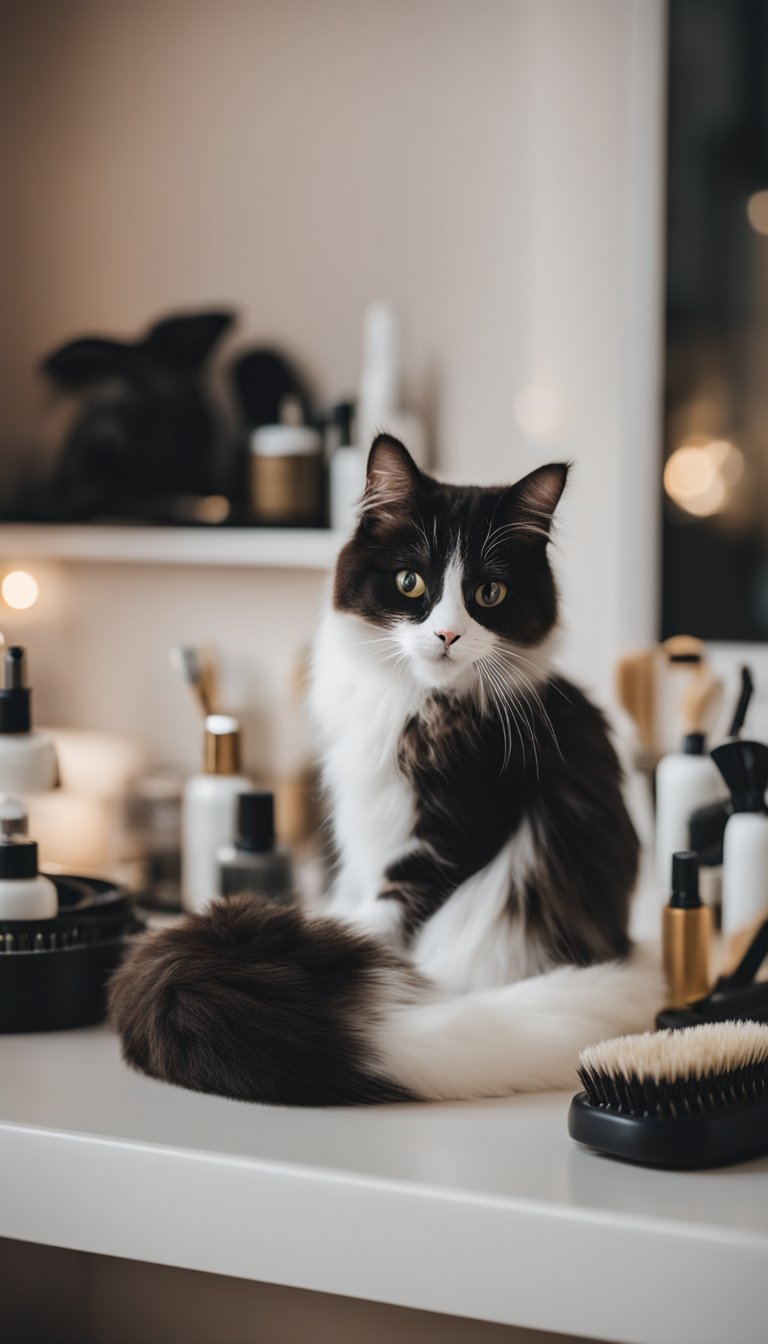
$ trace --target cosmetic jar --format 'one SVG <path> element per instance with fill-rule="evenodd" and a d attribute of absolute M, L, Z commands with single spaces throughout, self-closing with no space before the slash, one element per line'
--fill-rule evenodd
<path fill-rule="evenodd" d="M 322 510 L 322 441 L 319 433 L 305 426 L 278 424 L 259 428 L 252 433 L 250 442 L 249 483 L 251 514 L 259 523 L 303 526 L 320 525 Z"/>

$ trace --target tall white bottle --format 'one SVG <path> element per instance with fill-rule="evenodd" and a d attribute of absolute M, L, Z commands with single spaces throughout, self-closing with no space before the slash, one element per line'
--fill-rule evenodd
<path fill-rule="evenodd" d="M 765 797 L 768 780 L 768 746 L 762 743 L 736 739 L 727 742 L 712 751 L 712 756 L 730 790 L 734 812 L 726 824 L 723 849 L 722 928 L 728 940 L 749 929 L 758 919 L 768 917 L 768 814 Z"/>
<path fill-rule="evenodd" d="M 666 902 L 670 879 L 673 853 L 691 850 L 691 841 L 689 826 L 691 815 L 699 808 L 727 798 L 727 789 L 714 761 L 705 751 L 705 739 L 703 733 L 690 733 L 683 739 L 682 750 L 663 757 L 656 768 L 656 883 L 660 898 Z"/>
<path fill-rule="evenodd" d="M 381 431 L 386 431 L 404 443 L 417 465 L 422 468 L 426 466 L 426 438 L 422 419 L 402 408 L 399 336 L 399 327 L 393 307 L 387 302 L 377 302 L 368 306 L 365 314 L 363 367 L 358 395 L 355 436 L 365 462 L 374 437 Z"/>
<path fill-rule="evenodd" d="M 240 793 L 253 789 L 252 781 L 240 772 L 240 733 L 238 721 L 230 716 L 214 714 L 205 719 L 204 758 L 203 773 L 190 777 L 185 786 L 182 810 L 182 906 L 188 911 L 202 911 L 219 893 L 217 850 L 220 845 L 233 842 L 236 834 L 237 798 Z"/>

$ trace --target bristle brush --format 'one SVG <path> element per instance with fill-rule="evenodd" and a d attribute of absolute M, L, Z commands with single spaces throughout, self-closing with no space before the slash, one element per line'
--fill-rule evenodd
<path fill-rule="evenodd" d="M 699 1025 L 683 1029 L 613 1038 L 587 1048 L 580 1053 L 578 1073 L 584 1089 L 572 1100 L 568 1120 L 569 1133 L 577 1142 L 614 1158 L 655 1167 L 687 1169 L 725 1165 L 768 1153 L 768 1024 L 741 1021 Z"/>

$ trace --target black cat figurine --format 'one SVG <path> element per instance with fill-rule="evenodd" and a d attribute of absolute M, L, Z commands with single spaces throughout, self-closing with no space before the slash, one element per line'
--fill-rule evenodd
<path fill-rule="evenodd" d="M 40 368 L 61 390 L 81 396 L 82 402 L 60 454 L 51 484 L 51 516 L 59 520 L 87 520 L 102 517 L 130 517 L 160 521 L 172 514 L 172 501 L 179 496 L 228 492 L 227 465 L 216 461 L 218 427 L 202 381 L 203 367 L 214 346 L 235 319 L 232 312 L 220 311 L 167 317 L 151 327 L 146 335 L 134 342 L 82 337 L 57 349 L 43 360 Z"/>

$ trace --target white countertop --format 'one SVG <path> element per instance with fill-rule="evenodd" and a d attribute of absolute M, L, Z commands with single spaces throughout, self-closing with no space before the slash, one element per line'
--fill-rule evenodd
<path fill-rule="evenodd" d="M 318 1290 L 493 1321 L 635 1344 L 752 1344 L 768 1335 L 768 1159 L 709 1173 L 663 1173 L 619 1164 L 575 1148 L 566 1133 L 567 1095 L 549 1094 L 478 1103 L 294 1111 L 235 1103 L 182 1091 L 133 1074 L 120 1063 L 116 1040 L 103 1028 L 67 1033 L 0 1037 L 0 1236 Z"/>

